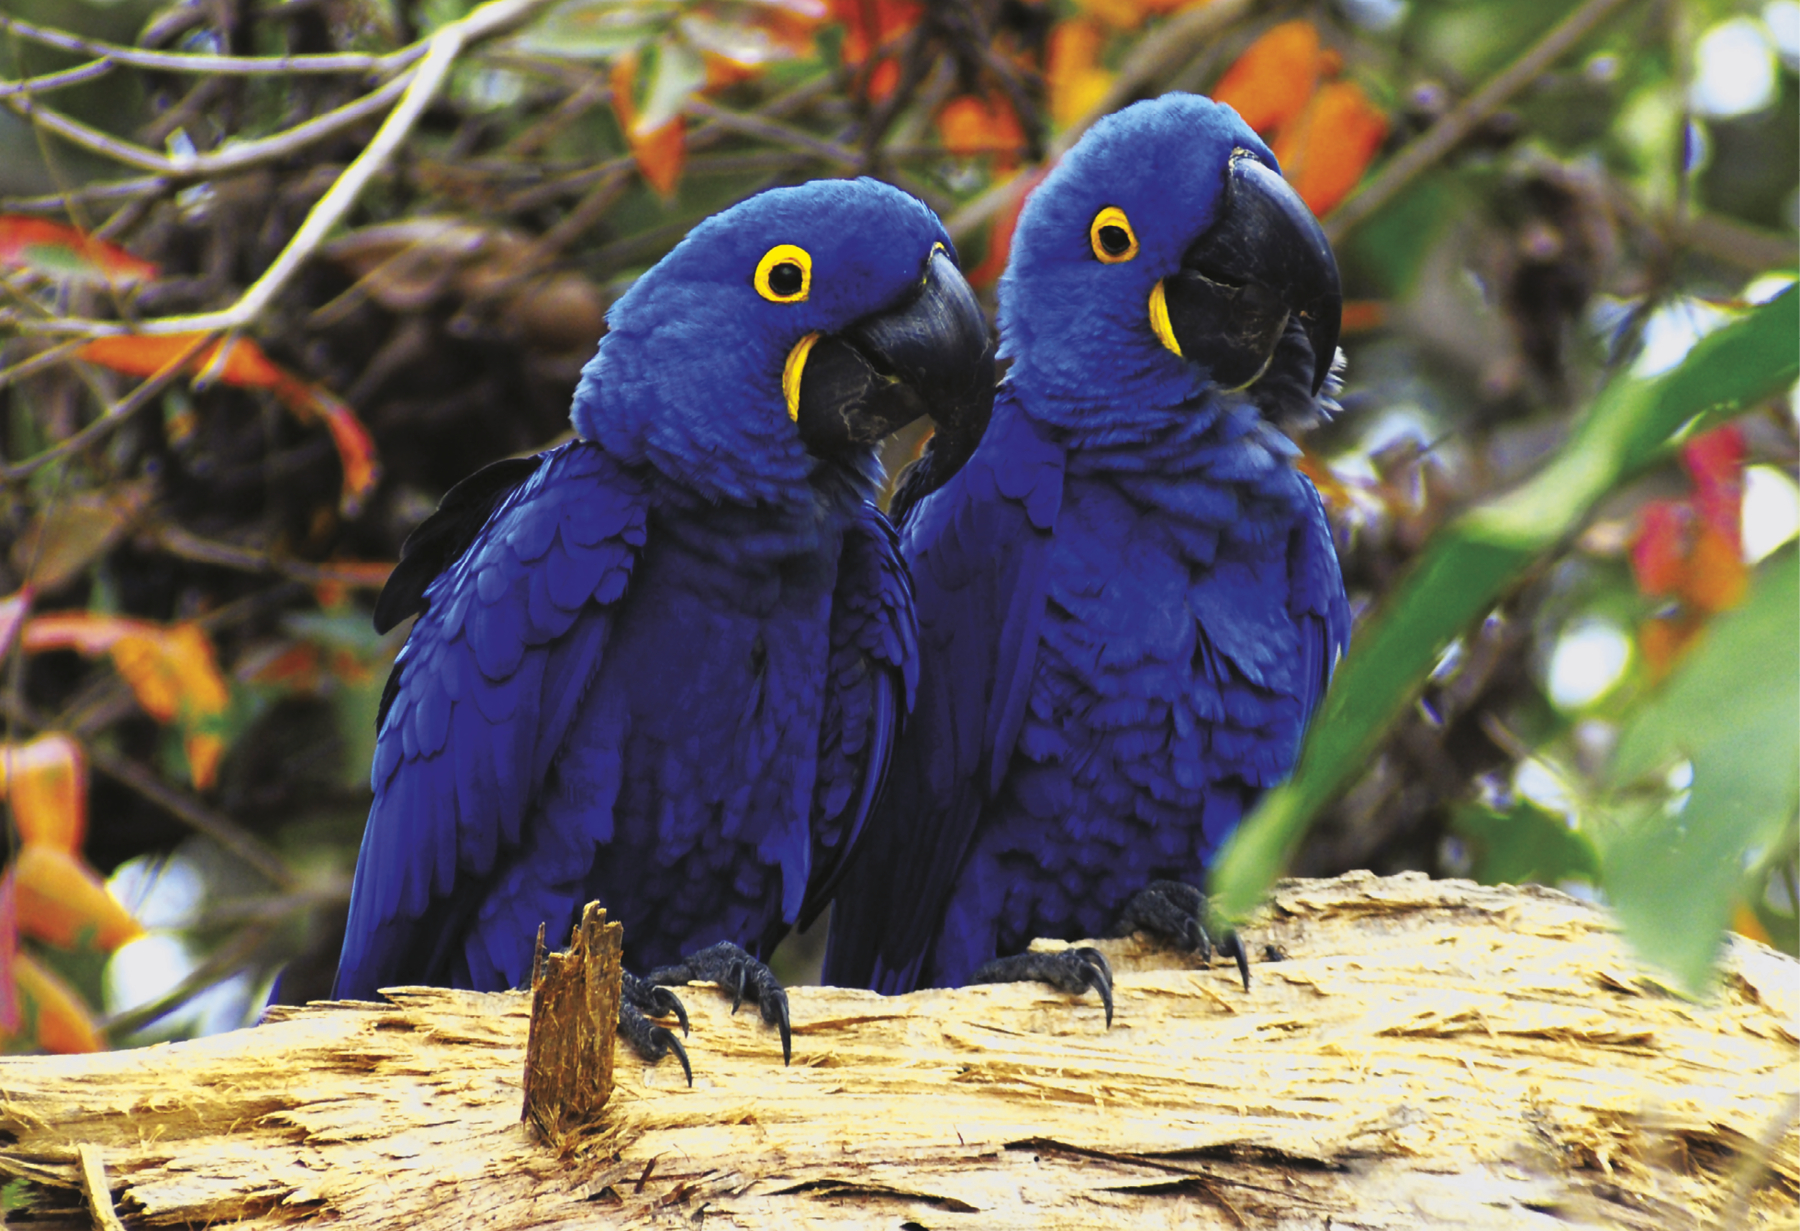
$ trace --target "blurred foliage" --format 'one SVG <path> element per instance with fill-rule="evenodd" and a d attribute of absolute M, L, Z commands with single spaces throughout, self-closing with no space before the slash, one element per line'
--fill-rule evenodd
<path fill-rule="evenodd" d="M 1725 924 L 1796 951 L 1795 550 L 1794 296 L 1752 312 L 1794 267 L 1800 187 L 1800 4 L 1689 0 L 577 0 L 0 0 L 0 651 L 0 752 L 10 824 L 0 896 L 0 1024 L 13 1048 L 72 1050 L 224 1029 L 252 1018 L 278 968 L 289 1000 L 328 992 L 364 813 L 376 698 L 399 641 L 370 631 L 368 607 L 407 533 L 454 482 L 489 460 L 553 444 L 609 303 L 701 217 L 762 187 L 824 175 L 877 174 L 944 214 L 973 282 L 991 296 L 1023 195 L 1098 114 L 1171 88 L 1215 92 L 1252 119 L 1335 238 L 1346 278 L 1346 411 L 1303 443 L 1333 517 L 1360 627 L 1298 779 L 1276 796 L 1241 895 L 1281 863 L 1310 875 L 1360 867 L 1537 880 L 1611 897 L 1648 952 L 1697 987 Z M 426 39 L 474 28 L 386 166 L 347 205 L 335 198 L 402 91 L 430 73 Z M 264 277 L 272 294 L 244 318 L 217 318 Z M 917 429 L 891 444 L 890 470 L 921 443 Z M 782 969 L 804 978 L 804 945 Z"/>

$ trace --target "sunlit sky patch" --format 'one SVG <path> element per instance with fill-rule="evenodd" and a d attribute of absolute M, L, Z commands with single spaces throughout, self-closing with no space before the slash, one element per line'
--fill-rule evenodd
<path fill-rule="evenodd" d="M 1742 549 L 1745 560 L 1751 563 L 1759 562 L 1800 534 L 1800 487 L 1784 472 L 1774 466 L 1756 465 L 1746 469 L 1741 514 Z"/>
<path fill-rule="evenodd" d="M 1715 24 L 1702 35 L 1695 50 L 1694 77 L 1689 91 L 1690 105 L 1698 114 L 1718 118 L 1740 116 L 1761 110 L 1773 103 L 1776 93 L 1776 61 L 1769 28 L 1751 17 L 1737 17 Z"/>
<path fill-rule="evenodd" d="M 1564 711 L 1580 710 L 1599 700 L 1614 688 L 1623 677 L 1631 658 L 1631 640 L 1624 630 L 1611 622 L 1584 618 L 1572 624 L 1558 638 L 1548 666 L 1547 689 L 1552 703 Z"/>
<path fill-rule="evenodd" d="M 1671 370 L 1681 362 L 1700 338 L 1730 321 L 1732 315 L 1697 298 L 1682 296 L 1660 307 L 1645 321 L 1642 338 L 1642 350 L 1633 368 L 1633 374 L 1641 378 L 1649 378 Z"/>

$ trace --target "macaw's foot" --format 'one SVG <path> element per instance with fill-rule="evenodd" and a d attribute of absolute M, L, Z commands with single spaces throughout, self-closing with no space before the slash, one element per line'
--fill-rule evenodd
<path fill-rule="evenodd" d="M 1104 1005 L 1106 1025 L 1110 1027 L 1113 1016 L 1113 976 L 1109 965 L 1100 951 L 1089 946 L 1049 952 L 1031 951 L 991 960 L 976 970 L 969 980 L 970 984 L 1036 981 L 1046 983 L 1072 995 L 1080 995 L 1091 989 L 1098 993 Z"/>
<path fill-rule="evenodd" d="M 720 942 L 687 956 L 678 964 L 657 969 L 649 975 L 648 982 L 659 985 L 684 983 L 692 981 L 714 982 L 733 995 L 732 1012 L 736 1012 L 749 993 L 754 993 L 764 1023 L 778 1027 L 785 1063 L 791 1062 L 791 1027 L 787 994 L 769 967 L 734 943 Z"/>
<path fill-rule="evenodd" d="M 683 1045 L 669 1029 L 654 1022 L 650 1018 L 674 1016 L 685 1035 L 688 1031 L 688 1019 L 681 1001 L 668 989 L 637 978 L 628 972 L 623 972 L 618 1032 L 646 1062 L 656 1063 L 671 1052 L 676 1055 L 684 1071 L 688 1085 L 692 1086 L 692 1068 Z"/>
<path fill-rule="evenodd" d="M 1110 935 L 1119 938 L 1140 930 L 1176 948 L 1197 953 L 1209 964 L 1215 951 L 1235 959 L 1245 990 L 1250 986 L 1248 952 L 1236 931 L 1227 931 L 1216 945 L 1206 930 L 1206 921 L 1209 914 L 1206 895 L 1199 889 L 1183 882 L 1160 880 L 1152 882 L 1130 900 Z"/>

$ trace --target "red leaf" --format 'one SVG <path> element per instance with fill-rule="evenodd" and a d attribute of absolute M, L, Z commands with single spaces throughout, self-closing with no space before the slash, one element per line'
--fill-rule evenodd
<path fill-rule="evenodd" d="M 22 745 L 0 747 L 0 789 L 7 795 L 22 844 L 47 846 L 72 854 L 80 852 L 86 828 L 86 766 L 81 747 L 66 734 L 51 732 Z"/>
<path fill-rule="evenodd" d="M 1687 510 L 1683 502 L 1671 500 L 1655 500 L 1647 503 L 1640 512 L 1638 532 L 1631 549 L 1632 567 L 1640 592 L 1649 596 L 1672 594 L 1680 584 L 1687 552 Z"/>
<path fill-rule="evenodd" d="M 1682 447 L 1681 457 L 1695 487 L 1693 505 L 1701 520 L 1725 539 L 1734 552 L 1741 554 L 1742 503 L 1744 488 L 1744 463 L 1746 451 L 1742 430 L 1737 424 L 1728 424 L 1692 438 Z"/>
<path fill-rule="evenodd" d="M 1265 136 L 1297 117 L 1306 105 L 1327 62 L 1316 27 L 1303 18 L 1276 25 L 1250 45 L 1213 88 L 1212 98 L 1233 107 L 1251 128 Z"/>
<path fill-rule="evenodd" d="M 86 282 L 128 284 L 155 278 L 159 267 L 134 256 L 115 245 L 89 237 L 72 227 L 44 219 L 0 214 L 0 265 L 35 270 L 49 275 Z"/>

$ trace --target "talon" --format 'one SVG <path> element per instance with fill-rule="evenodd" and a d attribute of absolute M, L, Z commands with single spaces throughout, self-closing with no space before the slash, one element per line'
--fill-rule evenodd
<path fill-rule="evenodd" d="M 741 1006 L 749 979 L 749 969 L 747 965 L 740 963 L 734 967 L 735 981 L 731 1013 L 734 1017 Z"/>
<path fill-rule="evenodd" d="M 765 1021 L 778 1026 L 783 1048 L 784 1066 L 791 1064 L 791 1026 L 788 1000 L 785 991 L 777 990 L 776 1012 L 778 1017 L 771 1022 L 766 1006 L 764 1013 Z"/>
<path fill-rule="evenodd" d="M 1106 1026 L 1110 1029 L 1114 1013 L 1113 986 L 1113 973 L 1103 953 L 1090 947 L 1085 947 L 1077 951 L 1079 957 L 1083 959 L 1082 974 L 1084 985 L 1098 993 L 1103 1002 Z"/>
<path fill-rule="evenodd" d="M 690 1034 L 689 1019 L 682 1002 L 669 988 L 659 986 L 654 989 L 651 998 L 656 1017 L 674 1016 L 680 1024 L 683 1035 Z"/>
<path fill-rule="evenodd" d="M 658 1027 L 651 1037 L 664 1048 L 664 1055 L 668 1051 L 672 1051 L 682 1066 L 688 1087 L 693 1088 L 693 1073 L 689 1058 L 682 1043 L 666 1028 Z"/>
<path fill-rule="evenodd" d="M 1227 933 L 1218 949 L 1222 955 L 1234 956 L 1245 992 L 1249 992 L 1250 978 L 1248 954 L 1244 945 L 1237 932 L 1234 930 Z"/>

